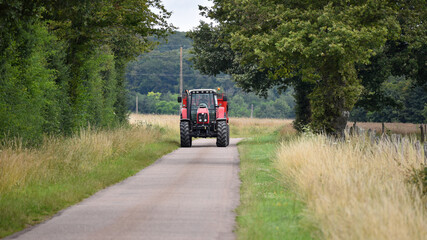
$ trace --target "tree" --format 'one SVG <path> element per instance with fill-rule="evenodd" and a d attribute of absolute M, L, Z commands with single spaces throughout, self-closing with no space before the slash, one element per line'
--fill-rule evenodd
<path fill-rule="evenodd" d="M 77 102 L 88 94 L 85 89 L 78 86 L 86 85 L 90 80 L 81 75 L 81 68 L 85 63 L 87 55 L 96 54 L 97 50 L 108 46 L 115 61 L 116 87 L 117 94 L 114 100 L 114 108 L 112 112 L 121 123 L 127 119 L 126 108 L 126 101 L 125 67 L 127 63 L 142 53 L 152 49 L 155 43 L 148 38 L 154 36 L 159 38 L 164 36 L 172 29 L 167 23 L 165 19 L 170 16 L 159 0 L 142 1 L 138 0 L 113 1 L 99 0 L 91 1 L 87 0 L 79 1 L 47 1 L 46 6 L 48 10 L 44 12 L 45 18 L 50 20 L 51 30 L 61 38 L 68 42 L 67 57 L 67 62 L 70 66 L 70 73 L 71 77 L 69 85 L 70 99 L 73 105 L 78 105 L 75 109 L 74 115 L 79 120 L 84 122 L 90 119 L 80 119 L 87 114 L 85 108 L 90 108 L 89 104 L 81 105 L 81 101 Z M 151 8 L 157 9 L 158 13 L 153 12 Z"/>
<path fill-rule="evenodd" d="M 231 48 L 241 54 L 240 62 L 244 64 L 256 62 L 260 69 L 265 70 L 277 80 L 284 79 L 300 75 L 303 81 L 314 83 L 314 90 L 309 96 L 312 113 L 312 126 L 316 129 L 340 135 L 345 127 L 346 119 L 342 112 L 351 110 L 357 99 L 362 89 L 355 67 L 355 63 L 368 63 L 370 57 L 380 50 L 387 39 L 397 38 L 400 28 L 395 16 L 396 12 L 388 1 L 374 1 L 370 0 L 353 2 L 331 1 L 244 1 L 237 0 L 233 1 L 214 1 L 214 7 L 207 12 L 209 16 L 219 21 L 220 25 L 232 33 L 230 40 Z"/>
<path fill-rule="evenodd" d="M 218 21 L 218 25 L 213 27 L 203 23 L 190 36 L 199 40 L 200 49 L 195 51 L 197 59 L 209 61 L 199 61 L 199 69 L 219 60 L 218 56 L 232 56 L 228 69 L 239 69 L 243 72 L 230 71 L 243 89 L 260 93 L 273 86 L 294 86 L 297 99 L 296 125 L 310 123 L 314 129 L 340 135 L 346 123 L 346 112 L 350 110 L 363 92 L 360 105 L 371 104 L 371 108 L 379 108 L 386 105 L 395 105 L 391 99 L 386 97 L 381 90 L 381 83 L 385 81 L 390 73 L 398 71 L 410 75 L 422 86 L 425 79 L 426 56 L 425 51 L 426 35 L 427 8 L 424 0 L 396 1 L 375 0 L 355 1 L 299 1 L 215 0 L 212 8 L 201 7 L 202 13 Z M 394 61 L 384 60 L 381 54 L 388 57 L 390 50 L 394 51 L 393 42 L 406 44 L 408 51 L 400 51 Z M 252 78 L 257 74 L 265 78 Z"/>
<path fill-rule="evenodd" d="M 225 29 L 221 28 L 221 26 L 217 27 L 207 23 L 201 22 L 199 26 L 194 30 L 187 33 L 187 36 L 193 40 L 193 48 L 192 53 L 196 56 L 190 60 L 194 63 L 194 67 L 199 70 L 204 74 L 215 76 L 221 73 L 232 74 L 237 85 L 247 92 L 254 92 L 258 95 L 265 97 L 267 97 L 268 90 L 276 86 L 282 91 L 286 90 L 288 81 L 285 78 L 283 82 L 278 81 L 269 77 L 267 69 L 260 69 L 256 62 L 247 62 L 244 66 L 240 61 L 240 53 L 232 48 L 230 42 L 230 33 Z"/>

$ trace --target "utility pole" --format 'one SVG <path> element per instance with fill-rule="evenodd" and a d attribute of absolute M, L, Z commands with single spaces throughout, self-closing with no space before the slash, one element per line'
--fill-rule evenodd
<path fill-rule="evenodd" d="M 136 114 L 138 114 L 138 96 L 136 93 Z"/>
<path fill-rule="evenodd" d="M 180 48 L 180 88 L 179 90 L 181 91 L 179 93 L 182 99 L 183 96 L 183 80 L 182 65 L 183 67 L 182 58 L 182 45 Z M 181 102 L 181 109 L 182 107 L 182 100 Z"/>
<path fill-rule="evenodd" d="M 251 113 L 250 118 L 253 118 L 253 104 L 251 104 Z"/>

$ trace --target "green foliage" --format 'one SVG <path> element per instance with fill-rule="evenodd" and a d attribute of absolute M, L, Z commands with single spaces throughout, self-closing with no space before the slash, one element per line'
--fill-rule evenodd
<path fill-rule="evenodd" d="M 426 103 L 422 112 L 422 114 L 424 117 L 425 122 L 427 122 L 427 103 Z"/>
<path fill-rule="evenodd" d="M 83 64 L 79 70 L 80 76 L 77 78 L 83 83 L 77 86 L 73 109 L 73 121 L 75 130 L 85 126 L 89 123 L 95 126 L 105 127 L 115 123 L 114 105 L 116 97 L 116 75 L 114 61 L 114 56 L 108 48 L 96 51 L 93 56 L 84 56 Z"/>
<path fill-rule="evenodd" d="M 18 38 L 10 40 L 8 47 L 1 54 L 2 60 L 0 66 L 1 72 L 0 93 L 0 133 L 1 131 L 0 139 L 10 136 L 12 137 L 17 136 L 28 139 L 34 142 L 39 142 L 44 131 L 43 127 L 46 127 L 46 131 L 52 133 L 57 132 L 59 128 L 59 106 L 56 100 L 58 95 L 58 89 L 55 83 L 55 78 L 54 71 L 48 68 L 48 64 L 47 59 L 55 53 L 49 46 L 54 41 L 53 37 L 48 35 L 46 27 L 41 24 L 37 23 L 35 24 L 23 24 L 19 29 L 20 34 Z"/>
<path fill-rule="evenodd" d="M 411 79 L 407 79 L 404 77 L 398 77 L 390 76 L 387 80 L 381 84 L 381 90 L 386 98 L 394 99 L 395 105 L 386 105 L 379 109 L 373 109 L 358 107 L 352 110 L 349 118 L 353 121 L 389 122 L 401 122 L 422 123 L 427 120 L 423 114 L 427 100 L 427 96 L 425 90 L 421 87 L 416 85 Z"/>
<path fill-rule="evenodd" d="M 373 56 L 382 52 L 386 42 L 397 39 L 409 43 L 409 47 L 416 57 L 410 57 L 403 66 L 414 66 L 414 62 L 421 67 L 425 65 L 425 54 L 415 54 L 422 51 L 426 33 L 426 6 L 425 1 L 376 1 L 372 0 L 360 1 L 279 1 L 235 0 L 231 1 L 215 0 L 212 8 L 202 8 L 204 14 L 218 21 L 219 25 L 214 27 L 203 23 L 190 34 L 199 48 L 195 47 L 196 67 L 210 70 L 208 61 L 218 62 L 222 53 L 229 64 L 219 71 L 228 71 L 233 74 L 238 82 L 243 85 L 244 89 L 261 93 L 273 86 L 284 88 L 289 85 L 293 85 L 302 106 L 298 108 L 296 125 L 310 123 L 315 130 L 323 130 L 329 133 L 341 134 L 346 123 L 346 112 L 352 109 L 363 89 L 356 67 L 369 64 Z M 379 84 L 367 77 L 363 85 L 378 89 Z M 313 89 L 304 89 L 297 86 L 300 81 L 311 84 Z M 365 96 L 380 98 L 382 93 L 365 92 Z M 424 70 L 415 72 L 420 76 L 425 74 Z M 383 65 L 380 61 L 378 66 L 372 65 L 372 70 Z M 232 70 L 245 69 L 242 74 Z M 264 77 L 254 78 L 257 74 Z M 210 71 L 214 74 L 218 71 Z M 309 105 L 306 100 L 308 96 Z"/>
<path fill-rule="evenodd" d="M 229 32 L 222 28 L 202 22 L 194 31 L 187 32 L 187 36 L 194 40 L 192 53 L 196 56 L 190 60 L 194 63 L 194 67 L 199 70 L 204 74 L 215 76 L 223 73 L 232 74 L 237 86 L 241 88 L 246 92 L 254 92 L 258 95 L 265 97 L 267 97 L 269 88 L 277 87 L 281 91 L 285 91 L 289 80 L 285 79 L 274 79 L 269 77 L 269 69 L 261 69 L 257 64 L 252 62 L 250 63 L 246 62 L 245 65 L 239 63 L 241 56 L 241 54 L 231 48 L 231 45 L 229 41 Z"/>
<path fill-rule="evenodd" d="M 371 64 L 358 66 L 358 74 L 364 87 L 362 94 L 356 106 L 370 112 L 381 112 L 384 108 L 391 109 L 398 111 L 402 109 L 411 108 L 419 108 L 419 104 L 414 102 L 415 105 L 405 105 L 406 98 L 414 95 L 404 94 L 404 86 L 400 86 L 394 89 L 387 83 L 390 78 L 394 79 L 395 84 L 404 85 L 410 84 L 414 92 L 420 92 L 415 96 L 422 95 L 424 87 L 424 95 L 427 90 L 425 79 L 426 79 L 427 67 L 425 63 L 427 60 L 426 55 L 425 44 L 418 47 L 410 46 L 408 43 L 400 41 L 387 41 L 383 52 L 371 58 Z M 404 122 L 416 120 L 404 118 Z"/>
<path fill-rule="evenodd" d="M 0 7 L 0 139 L 21 137 L 25 144 L 36 144 L 41 142 L 43 135 L 58 134 L 67 135 L 89 124 L 98 127 L 114 126 L 127 120 L 127 93 L 124 75 L 127 62 L 139 55 L 153 48 L 155 44 L 149 37 L 163 38 L 174 27 L 167 25 L 166 20 L 170 15 L 158 0 L 149 1 L 129 0 L 114 2 L 104 0 L 62 1 L 31 1 L 21 0 L 15 1 L 1 0 Z"/>

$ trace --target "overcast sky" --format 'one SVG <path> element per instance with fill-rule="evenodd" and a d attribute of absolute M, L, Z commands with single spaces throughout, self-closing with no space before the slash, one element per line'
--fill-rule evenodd
<path fill-rule="evenodd" d="M 173 24 L 176 27 L 178 27 L 178 31 L 188 31 L 192 29 L 197 26 L 200 20 L 204 20 L 206 22 L 212 22 L 207 19 L 200 16 L 199 12 L 198 5 L 207 6 L 211 6 L 213 2 L 206 0 L 162 0 L 163 4 L 168 11 L 172 11 L 172 15 L 168 22 Z"/>

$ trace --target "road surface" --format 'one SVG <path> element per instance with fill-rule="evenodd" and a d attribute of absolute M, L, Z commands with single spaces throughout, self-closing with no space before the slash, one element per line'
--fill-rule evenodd
<path fill-rule="evenodd" d="M 239 205 L 239 188 L 240 182 L 238 177 L 239 165 L 238 151 L 236 145 L 239 139 L 231 139 L 231 144 L 226 148 L 216 148 L 215 139 L 202 139 L 193 141 L 193 148 L 181 148 L 161 158 L 157 162 L 122 182 L 105 189 L 78 204 L 64 210 L 51 219 L 41 224 L 13 235 L 6 239 L 89 239 L 195 239 L 234 239 L 235 214 L 233 210 Z"/>

